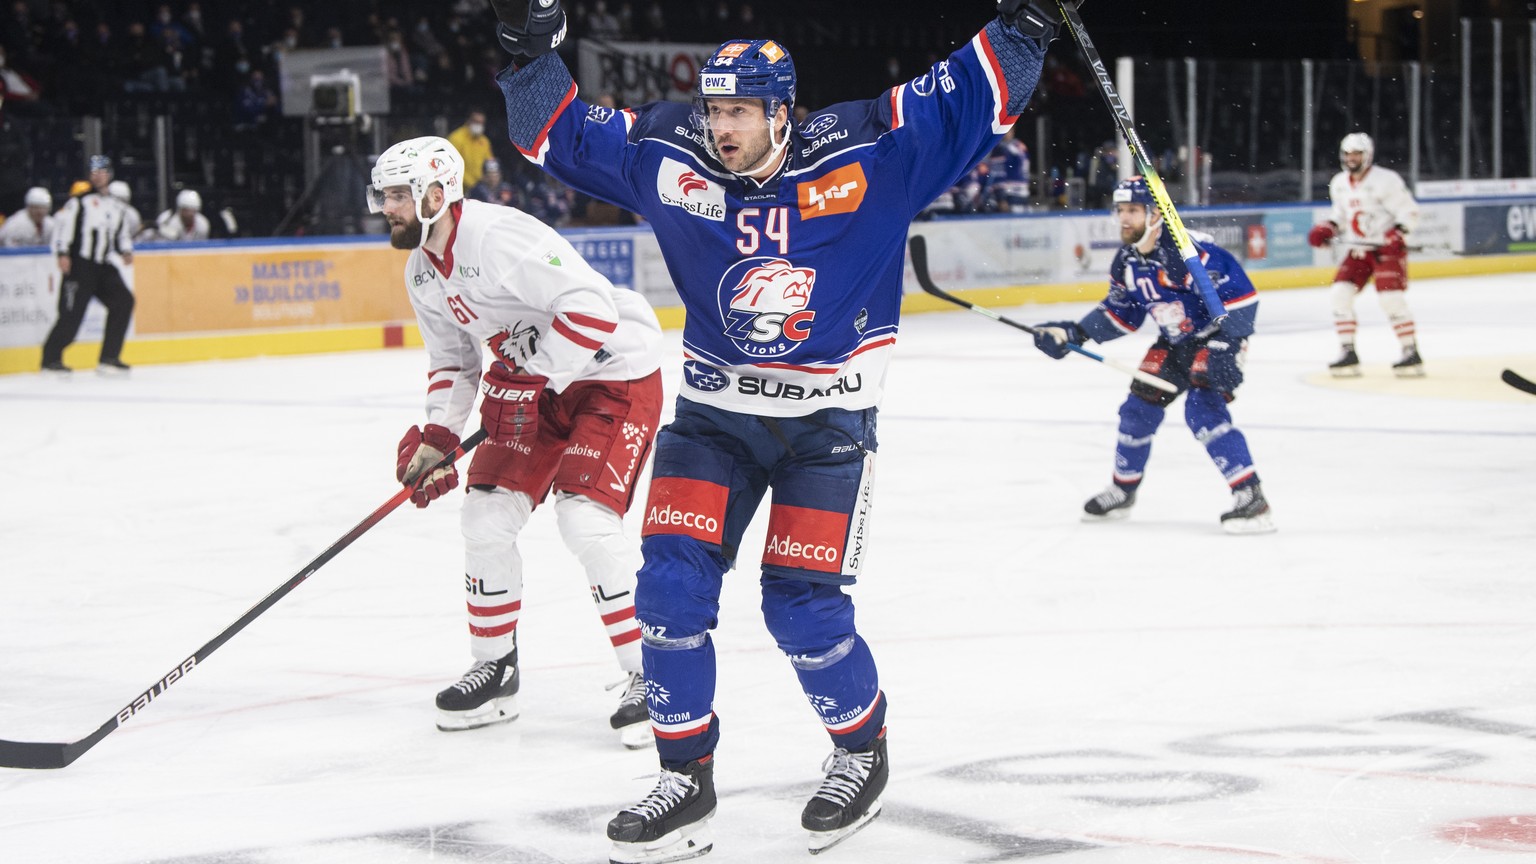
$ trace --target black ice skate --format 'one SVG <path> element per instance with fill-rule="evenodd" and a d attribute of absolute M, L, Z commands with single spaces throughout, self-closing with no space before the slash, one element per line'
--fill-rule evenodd
<path fill-rule="evenodd" d="M 1393 372 L 1398 377 L 1423 377 L 1425 373 L 1420 356 L 1415 348 L 1405 349 L 1401 359 L 1392 365 Z"/>
<path fill-rule="evenodd" d="M 1338 359 L 1328 365 L 1332 376 L 1341 378 L 1350 377 L 1360 377 L 1361 371 L 1358 357 L 1353 346 L 1347 346 L 1342 349 Z"/>
<path fill-rule="evenodd" d="M 712 835 L 708 823 L 716 808 L 716 796 L 712 778 L 713 756 L 708 756 L 687 764 L 682 771 L 662 770 L 655 788 L 637 804 L 618 813 L 607 825 L 607 836 L 614 841 L 610 856 L 610 864 L 662 864 L 701 856 L 712 850 Z"/>
<path fill-rule="evenodd" d="M 437 728 L 443 731 L 460 731 L 513 720 L 518 716 L 515 697 L 521 684 L 515 648 L 510 654 L 497 660 L 478 662 L 468 670 L 460 680 L 437 694 L 436 703 L 439 713 Z"/>
<path fill-rule="evenodd" d="M 864 750 L 853 752 L 838 748 L 822 764 L 826 775 L 821 787 L 810 800 L 802 812 L 801 825 L 810 832 L 809 847 L 810 854 L 817 854 L 840 842 L 860 830 L 880 813 L 881 805 L 879 799 L 888 779 L 888 766 L 885 730 Z"/>
<path fill-rule="evenodd" d="M 117 358 L 99 360 L 96 370 L 96 375 L 104 377 L 126 377 L 132 368 Z"/>
<path fill-rule="evenodd" d="M 652 745 L 654 741 L 647 704 L 647 683 L 641 672 L 631 672 L 624 681 L 609 686 L 609 690 L 619 686 L 625 686 L 618 707 L 610 719 L 610 726 L 619 732 L 621 742 L 629 749 L 643 749 Z"/>
<path fill-rule="evenodd" d="M 1123 519 L 1127 517 L 1135 503 L 1136 491 L 1134 487 L 1128 488 L 1112 483 L 1109 487 L 1085 503 L 1083 521 L 1107 521 Z"/>
<path fill-rule="evenodd" d="M 1221 515 L 1222 530 L 1232 534 L 1270 533 L 1276 530 L 1272 519 L 1271 508 L 1264 496 L 1260 485 L 1254 485 L 1234 490 L 1233 495 L 1234 508 Z"/>

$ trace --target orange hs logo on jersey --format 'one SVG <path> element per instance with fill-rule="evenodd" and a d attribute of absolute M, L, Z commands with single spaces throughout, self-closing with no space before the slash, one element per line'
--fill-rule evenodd
<path fill-rule="evenodd" d="M 822 216 L 855 212 L 861 205 L 868 186 L 866 177 L 859 163 L 854 163 L 833 171 L 819 178 L 800 183 L 798 193 L 799 212 L 803 220 Z"/>
<path fill-rule="evenodd" d="M 770 62 L 775 63 L 779 62 L 785 55 L 784 50 L 774 42 L 769 41 L 764 44 L 760 50 L 763 55 L 768 58 Z"/>

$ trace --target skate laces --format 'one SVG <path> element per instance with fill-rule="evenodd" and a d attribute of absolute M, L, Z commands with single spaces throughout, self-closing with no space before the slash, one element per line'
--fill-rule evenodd
<path fill-rule="evenodd" d="M 1122 487 L 1113 484 L 1102 492 L 1097 495 L 1093 500 L 1101 507 L 1107 509 L 1120 504 L 1127 500 L 1128 496 Z"/>
<path fill-rule="evenodd" d="M 818 797 L 831 801 L 841 807 L 850 804 L 862 789 L 872 769 L 875 757 L 873 752 L 853 753 L 839 747 L 827 757 L 822 766 L 827 775 L 814 797 Z"/>
<path fill-rule="evenodd" d="M 451 686 L 466 694 L 483 686 L 495 679 L 500 661 L 481 661 L 471 668 L 459 681 Z"/>
<path fill-rule="evenodd" d="M 606 686 L 604 690 L 611 690 L 621 686 L 626 688 L 621 696 L 620 706 L 635 705 L 641 704 L 645 701 L 646 693 L 646 681 L 641 672 L 631 672 L 625 679 Z"/>
<path fill-rule="evenodd" d="M 641 801 L 626 810 L 640 816 L 647 822 L 655 821 L 669 810 L 680 804 L 696 786 L 692 778 L 685 774 L 666 770 L 657 773 L 658 781 L 654 789 Z"/>

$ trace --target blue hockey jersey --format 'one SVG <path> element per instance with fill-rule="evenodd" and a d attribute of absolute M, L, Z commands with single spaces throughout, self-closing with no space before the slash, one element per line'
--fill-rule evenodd
<path fill-rule="evenodd" d="M 580 191 L 637 213 L 650 222 L 686 310 L 683 396 L 727 410 L 772 416 L 801 416 L 827 407 L 862 409 L 878 404 L 897 333 L 909 223 L 923 208 L 986 155 L 1027 104 L 1038 80 L 1044 51 L 1038 44 L 996 20 L 922 76 L 869 100 L 841 103 L 812 113 L 791 135 L 783 169 L 761 184 L 726 171 L 708 152 L 686 104 L 663 102 L 617 111 L 583 103 L 566 67 L 554 53 L 498 77 L 507 102 L 510 139 L 524 154 L 559 180 Z"/>
<path fill-rule="evenodd" d="M 1102 302 L 1079 323 L 1093 341 L 1106 342 L 1137 330 L 1150 316 L 1170 343 L 1175 345 L 1206 329 L 1212 319 L 1169 233 L 1164 230 L 1153 253 L 1144 256 L 1133 246 L 1121 247 L 1110 267 L 1110 289 Z M 1254 332 L 1258 300 L 1257 291 L 1236 258 L 1205 235 L 1192 234 L 1194 244 L 1228 315 L 1220 330 L 1228 338 L 1241 340 Z"/>

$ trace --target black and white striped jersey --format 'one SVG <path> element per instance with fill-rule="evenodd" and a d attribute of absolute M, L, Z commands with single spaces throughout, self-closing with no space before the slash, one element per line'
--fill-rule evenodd
<path fill-rule="evenodd" d="M 108 252 L 129 253 L 133 251 L 132 240 L 124 205 L 108 195 L 93 191 L 70 199 L 58 212 L 53 237 L 53 250 L 58 255 L 67 255 L 99 263 L 107 263 Z"/>

